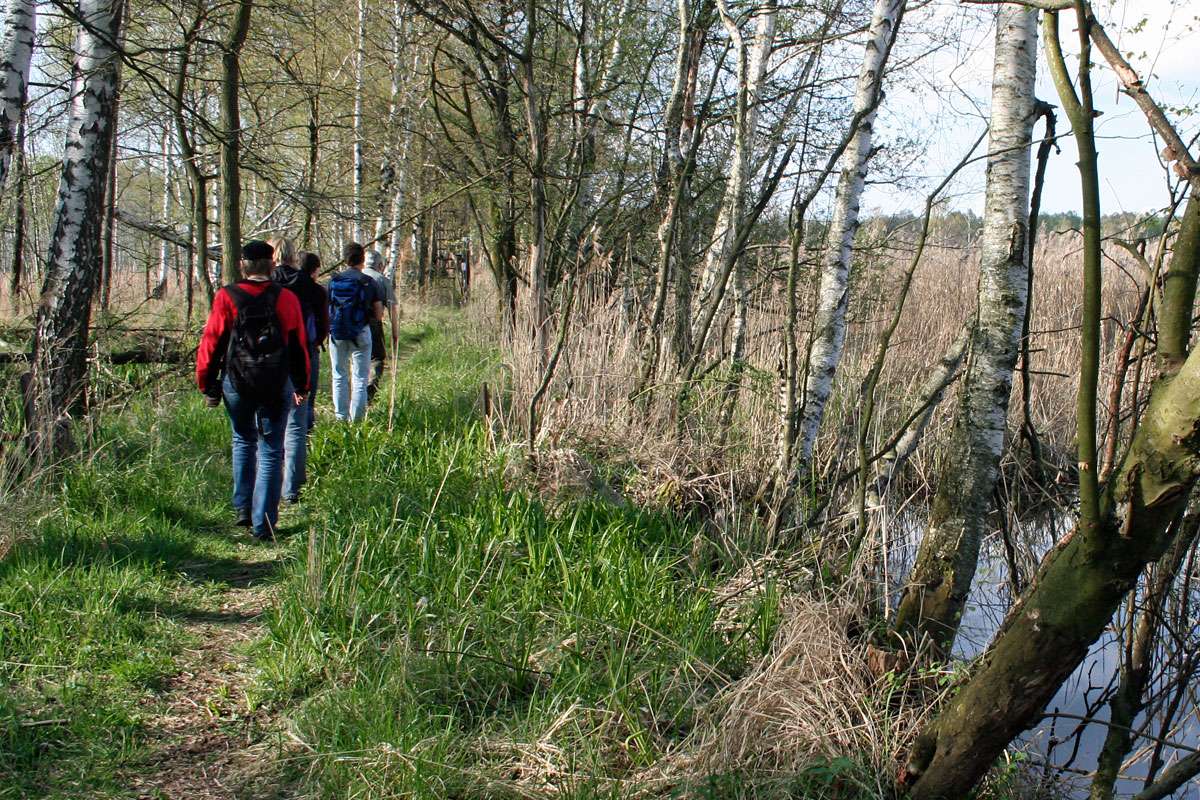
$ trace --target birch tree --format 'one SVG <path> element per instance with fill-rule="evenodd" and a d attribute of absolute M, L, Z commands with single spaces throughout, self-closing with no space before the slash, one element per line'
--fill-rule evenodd
<path fill-rule="evenodd" d="M 26 100 L 34 38 L 36 30 L 36 5 L 34 0 L 7 0 L 4 6 L 3 27 L 0 31 L 0 190 L 3 189 L 16 144 L 23 111 Z"/>
<path fill-rule="evenodd" d="M 974 574 L 1004 444 L 1013 373 L 1022 334 L 1028 282 L 1027 237 L 1037 44 L 1037 11 L 1004 4 L 997 13 L 985 206 L 982 232 L 977 324 L 971 334 L 970 353 L 963 378 L 947 462 L 940 479 L 928 526 L 897 613 L 896 628 L 904 636 L 930 635 L 943 651 L 948 651 L 954 640 Z"/>
<path fill-rule="evenodd" d="M 808 368 L 804 386 L 803 412 L 798 431 L 800 472 L 804 471 L 810 459 L 844 346 L 849 278 L 853 240 L 859 224 L 859 208 L 873 146 L 874 122 L 881 99 L 885 68 L 904 13 L 904 0 L 875 0 L 868 38 L 858 79 L 853 106 L 858 125 L 842 159 L 821 273 Z"/>
<path fill-rule="evenodd" d="M 711 240 L 706 252 L 693 319 L 698 322 L 700 318 L 698 311 L 710 305 L 718 291 L 717 282 L 726 283 L 728 276 L 722 267 L 731 259 L 737 234 L 742 225 L 753 163 L 762 89 L 774 40 L 778 7 L 772 4 L 761 10 L 757 18 L 754 38 L 748 56 L 741 32 L 730 14 L 725 1 L 721 0 L 718 4 L 723 24 L 733 43 L 738 75 L 738 90 L 733 147 L 727 173 L 725 190 Z M 703 348 L 699 330 L 694 330 L 693 338 L 696 348 Z"/>
<path fill-rule="evenodd" d="M 1031 583 L 1008 613 L 994 639 L 947 704 L 915 740 L 900 778 L 917 800 L 965 796 L 1016 735 L 1033 723 L 1112 621 L 1113 614 L 1152 562 L 1163 558 L 1187 526 L 1179 524 L 1200 475 L 1200 408 L 1194 400 L 1200 392 L 1200 349 L 1189 349 L 1185 335 L 1153 386 L 1136 431 L 1117 469 L 1090 502 L 1081 479 L 1080 517 L 1076 525 L 1044 559 Z M 1085 2 L 1073 3 L 1080 40 L 1079 70 L 1073 87 L 1059 43 L 1057 11 L 1045 13 L 1046 54 L 1060 99 L 1068 113 L 1079 149 L 1085 232 L 1081 373 L 1095 375 L 1100 360 L 1093 344 L 1099 333 L 1099 197 L 1089 57 L 1092 39 L 1114 68 L 1126 91 L 1142 108 L 1152 128 L 1171 144 L 1173 161 L 1193 192 L 1200 190 L 1200 166 L 1128 64 L 1107 37 Z M 1200 254 L 1200 216 L 1185 213 L 1172 255 L 1185 275 L 1194 271 Z M 1200 759 L 1191 754 L 1160 775 L 1138 798 L 1165 798 L 1200 771 Z M 1194 315 L 1196 282 L 1186 279 L 1162 300 L 1160 327 Z M 1082 471 L 1094 471 L 1094 425 L 1095 396 L 1087 397 L 1082 378 L 1079 404 L 1089 401 L 1092 407 L 1079 415 L 1078 451 Z"/>
<path fill-rule="evenodd" d="M 89 319 L 101 254 L 101 215 L 95 211 L 102 207 L 113 143 L 116 96 L 121 62 L 116 47 L 120 35 L 124 0 L 80 0 L 76 9 L 80 24 L 75 43 L 70 102 L 60 184 L 46 262 L 46 274 L 36 319 L 28 403 L 31 450 L 37 460 L 45 461 L 70 447 L 67 419 L 74 405 L 81 401 L 86 383 Z"/>
<path fill-rule="evenodd" d="M 168 221 L 172 204 L 172 195 L 171 190 L 173 174 L 173 157 L 171 151 L 171 137 L 169 131 L 164 130 L 162 138 L 162 153 L 161 168 L 163 180 L 163 188 L 161 208 L 161 213 L 164 224 Z M 156 299 L 161 299 L 165 294 L 169 275 L 170 265 L 171 244 L 165 239 L 161 239 L 159 249 L 159 261 L 157 278 L 150 295 Z"/>

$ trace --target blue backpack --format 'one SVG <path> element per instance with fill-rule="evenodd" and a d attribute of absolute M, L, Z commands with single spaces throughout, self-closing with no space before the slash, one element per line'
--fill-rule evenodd
<path fill-rule="evenodd" d="M 329 287 L 330 321 L 330 337 L 335 340 L 353 340 L 357 338 L 368 323 L 369 307 L 369 295 L 372 285 L 368 279 L 362 279 L 354 272 L 348 271 L 336 275 L 331 281 Z"/>

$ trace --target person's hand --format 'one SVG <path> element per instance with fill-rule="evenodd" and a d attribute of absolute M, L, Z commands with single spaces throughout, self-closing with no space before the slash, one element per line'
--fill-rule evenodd
<path fill-rule="evenodd" d="M 294 404 L 298 407 L 304 404 L 306 400 L 306 395 L 303 393 L 294 393 Z"/>
<path fill-rule="evenodd" d="M 213 408 L 217 407 L 220 403 L 220 397 L 212 395 L 205 395 L 205 402 L 208 407 Z"/>

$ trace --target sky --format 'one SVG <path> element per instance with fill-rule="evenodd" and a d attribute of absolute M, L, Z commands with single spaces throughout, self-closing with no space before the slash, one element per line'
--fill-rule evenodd
<path fill-rule="evenodd" d="M 916 139 L 913 172 L 927 178 L 904 187 L 872 185 L 864 199 L 864 208 L 877 214 L 920 210 L 927 192 L 957 163 L 983 129 L 989 104 L 993 27 L 989 23 L 991 8 L 938 2 L 919 13 L 925 18 L 906 20 L 910 30 L 928 29 L 940 33 L 939 48 L 892 81 L 877 130 L 883 140 Z M 1100 21 L 1140 74 L 1158 104 L 1166 108 L 1194 107 L 1197 114 L 1168 113 L 1186 141 L 1200 131 L 1200 3 L 1195 0 L 1098 0 L 1093 4 Z M 1158 149 L 1143 115 L 1132 100 L 1119 92 L 1116 77 L 1093 49 L 1095 106 L 1102 114 L 1097 121 L 1102 213 L 1125 211 L 1142 212 L 1165 206 L 1168 196 L 1165 176 L 1157 154 Z M 1042 203 L 1044 212 L 1079 211 L 1081 206 L 1075 144 L 1064 111 L 1058 109 L 1061 153 L 1051 156 Z M 982 210 L 984 171 L 981 163 L 964 170 L 947 192 L 954 208 Z M 1072 14 L 1064 12 L 1059 30 L 1072 73 L 1077 65 L 1078 40 Z M 1044 52 L 1039 44 L 1037 97 L 1058 106 L 1058 97 L 1045 69 Z M 912 54 L 932 44 L 919 40 L 908 45 Z"/>

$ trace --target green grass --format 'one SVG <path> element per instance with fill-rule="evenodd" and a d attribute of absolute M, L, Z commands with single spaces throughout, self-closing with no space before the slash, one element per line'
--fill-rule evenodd
<path fill-rule="evenodd" d="M 437 334 L 422 343 L 401 372 L 400 400 L 391 433 L 380 413 L 362 427 L 327 430 L 315 442 L 310 502 L 319 524 L 308 541 L 296 541 L 278 610 L 260 659 L 269 691 L 298 700 L 295 722 L 298 735 L 313 748 L 310 777 L 323 797 L 487 797 L 506 794 L 537 762 L 521 765 L 520 749 L 538 748 L 553 754 L 551 776 L 568 797 L 619 796 L 625 781 L 689 732 L 698 700 L 708 696 L 762 647 L 755 629 L 733 642 L 714 630 L 716 610 L 706 591 L 720 576 L 687 567 L 695 530 L 661 514 L 585 501 L 551 514 L 536 498 L 504 488 L 502 458 L 488 449 L 486 432 L 473 407 L 480 381 L 494 378 L 492 358 Z"/>
<path fill-rule="evenodd" d="M 120 772 L 138 758 L 162 683 L 175 672 L 176 654 L 189 642 L 184 627 L 188 615 L 209 606 L 222 585 L 222 574 L 238 565 L 246 554 L 228 529 L 226 461 L 221 457 L 225 420 L 185 395 L 164 406 L 136 405 L 100 425 L 95 433 L 97 454 L 68 466 L 38 493 L 23 496 L 41 507 L 19 509 L 35 522 L 0 564 L 0 761 L 0 797 L 64 797 L 125 795 Z"/>
<path fill-rule="evenodd" d="M 549 507 L 505 480 L 506 454 L 495 451 L 474 406 L 481 383 L 501 376 L 494 354 L 463 343 L 445 318 L 406 327 L 394 418 L 380 401 L 361 426 L 336 425 L 327 416 L 314 437 L 304 511 L 282 520 L 292 533 L 272 550 L 281 556 L 266 636 L 243 655 L 259 672 L 247 705 L 279 710 L 304 748 L 289 745 L 278 753 L 301 772 L 299 794 L 334 798 L 494 798 L 555 790 L 566 798 L 624 797 L 662 756 L 687 738 L 707 700 L 765 650 L 778 620 L 776 592 L 751 606 L 737 630 L 719 626 L 711 589 L 728 577 L 719 566 L 693 564 L 694 526 L 665 514 L 588 500 Z M 144 765 L 163 686 L 179 667 L 191 617 L 219 605 L 226 577 L 263 554 L 230 527 L 227 421 L 176 382 L 179 393 L 140 397 L 94 427 L 95 455 L 70 467 L 49 487 L 30 533 L 0 565 L 0 797 L 130 796 L 126 778 Z M 838 762 L 758 784 L 748 775 L 716 776 L 675 795 L 704 797 L 844 796 L 853 767 Z"/>

